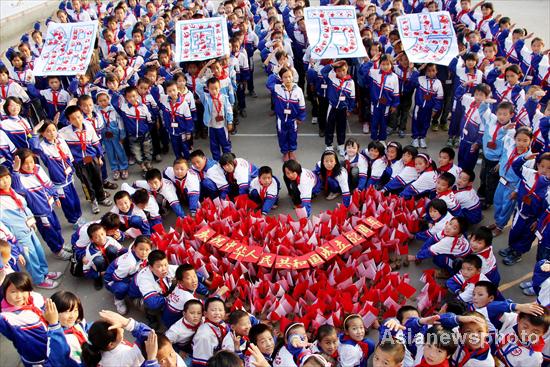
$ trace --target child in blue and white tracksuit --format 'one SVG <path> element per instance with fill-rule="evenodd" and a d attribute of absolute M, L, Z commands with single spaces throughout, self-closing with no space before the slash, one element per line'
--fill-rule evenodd
<path fill-rule="evenodd" d="M 231 143 L 229 138 L 228 131 L 233 128 L 233 114 L 232 103 L 227 95 L 218 90 L 217 94 L 213 96 L 209 93 L 205 93 L 205 86 L 202 80 L 198 79 L 197 83 L 196 92 L 199 97 L 204 108 L 203 121 L 205 125 L 209 128 L 210 144 L 210 149 L 214 160 L 218 161 L 223 153 L 231 152 Z M 220 80 L 212 81 L 211 79 L 211 84 L 220 84 Z"/>
<path fill-rule="evenodd" d="M 166 94 L 162 93 L 158 87 L 152 87 L 151 92 L 162 112 L 162 120 L 165 128 L 169 135 L 174 153 L 177 158 L 189 158 L 189 152 L 190 138 L 194 128 L 193 118 L 191 112 L 191 107 L 185 97 L 178 92 L 176 81 L 170 81 L 165 84 Z"/>
<path fill-rule="evenodd" d="M 428 64 L 425 68 L 425 73 L 417 78 L 415 82 L 415 105 L 412 116 L 412 137 L 414 146 L 425 148 L 425 144 L 421 144 L 422 139 L 425 139 L 433 116 L 442 109 L 443 95 L 443 87 L 441 81 L 436 77 L 437 71 L 435 64 Z M 421 139 L 419 142 L 417 139 Z"/>
<path fill-rule="evenodd" d="M 338 150 L 341 157 L 345 156 L 344 145 L 346 139 L 347 117 L 348 111 L 354 110 L 355 104 L 355 85 L 353 79 L 348 73 L 348 67 L 345 61 L 341 60 L 331 65 L 327 65 L 321 69 L 320 73 L 325 81 L 321 83 L 327 85 L 327 89 L 326 93 L 329 104 L 327 115 L 325 131 L 325 144 L 328 149 L 332 149 L 334 133 L 336 128 Z"/>
<path fill-rule="evenodd" d="M 512 164 L 512 168 L 516 174 L 520 179 L 517 191 L 517 208 L 509 235 L 509 247 L 513 249 L 519 256 L 529 251 L 533 242 L 536 238 L 534 233 L 525 229 L 532 227 L 545 211 L 546 199 L 550 185 L 550 178 L 542 174 L 535 169 L 527 167 L 526 163 L 528 162 L 525 155 L 515 160 Z M 546 165 L 550 161 L 550 157 L 544 156 L 539 165 L 544 161 Z M 529 159 L 535 158 L 532 155 Z"/>
<path fill-rule="evenodd" d="M 415 156 L 415 161 L 418 177 L 406 187 L 399 195 L 405 199 L 409 199 L 413 197 L 417 198 L 429 195 L 435 188 L 438 174 L 431 159 L 427 154 L 422 153 Z"/>
<path fill-rule="evenodd" d="M 64 139 L 57 134 L 57 130 L 53 123 L 46 123 L 41 130 L 51 129 L 55 129 L 57 136 L 54 140 L 48 140 L 43 132 L 43 140 L 40 142 L 36 136 L 31 139 L 31 147 L 34 153 L 39 155 L 40 159 L 48 169 L 50 179 L 61 203 L 61 207 L 68 222 L 76 226 L 83 224 L 84 220 L 82 214 L 79 196 L 74 185 L 74 170 L 72 153 L 68 145 Z"/>
<path fill-rule="evenodd" d="M 516 203 L 514 197 L 518 187 L 520 179 L 512 168 L 512 164 L 521 157 L 529 153 L 529 149 L 532 138 L 532 133 L 530 129 L 526 128 L 521 128 L 515 131 L 515 137 L 512 138 L 508 135 L 505 136 L 502 155 L 499 161 L 499 183 L 495 192 L 494 197 L 495 212 L 494 215 L 496 227 L 495 235 L 500 233 L 508 222 L 512 215 Z"/>
<path fill-rule="evenodd" d="M 228 196 L 229 185 L 225 177 L 224 171 L 216 160 L 206 158 L 203 152 L 200 158 L 203 162 L 202 168 L 197 166 L 196 164 L 193 164 L 193 168 L 199 176 L 200 182 L 200 192 L 201 198 L 209 197 L 213 199 L 217 197 L 224 199 Z M 191 161 L 194 163 L 193 152 L 191 156 Z"/>
<path fill-rule="evenodd" d="M 116 214 L 119 216 L 121 223 L 121 228 L 125 231 L 131 228 L 135 228 L 139 230 L 142 234 L 146 235 L 150 235 L 151 231 L 151 228 L 146 215 L 144 211 L 132 203 L 129 210 L 127 212 L 123 212 L 115 205 L 111 210 L 111 212 Z"/>
<path fill-rule="evenodd" d="M 43 315 L 45 301 L 42 295 L 36 292 L 14 288 L 17 290 L 24 293 L 28 298 L 26 303 L 19 305 L 13 305 L 8 302 L 6 298 L 2 299 L 0 307 L 0 333 L 12 342 L 18 353 L 24 366 L 28 367 L 37 366 L 42 366 L 47 367 L 52 366 L 48 360 L 50 352 L 49 348 L 48 329 L 48 325 Z M 7 276 L 6 280 L 7 287 L 15 287 L 11 277 L 21 277 L 21 273 L 12 273 Z"/>
<path fill-rule="evenodd" d="M 348 176 L 347 170 L 341 166 L 336 156 L 336 153 L 332 151 L 325 151 L 322 156 L 320 161 L 317 163 L 313 172 L 318 176 L 322 189 L 329 200 L 340 194 L 342 195 L 344 206 L 349 207 L 351 198 L 349 189 Z M 335 164 L 332 169 L 328 170 L 325 158 L 332 156 Z"/>
<path fill-rule="evenodd" d="M 303 92 L 299 86 L 292 81 L 292 71 L 286 68 L 279 71 L 279 76 L 272 74 L 268 77 L 266 85 L 272 95 L 277 125 L 277 132 L 280 151 L 285 156 L 297 150 L 297 138 L 298 122 L 304 121 L 306 117 L 305 101 Z M 288 80 L 284 85 L 281 80 Z"/>
<path fill-rule="evenodd" d="M 250 182 L 249 196 L 252 200 L 258 203 L 261 208 L 261 211 L 263 215 L 269 214 L 272 208 L 277 205 L 280 188 L 281 188 L 280 183 L 277 178 L 273 175 L 271 170 L 269 167 L 261 167 L 258 173 L 258 177 L 256 177 Z M 271 176 L 272 179 L 268 186 L 264 184 L 263 178 Z M 269 168 L 269 170 L 265 169 Z"/>
<path fill-rule="evenodd" d="M 120 177 L 126 180 L 128 173 L 128 169 L 129 165 L 127 156 L 121 143 L 126 137 L 126 133 L 123 122 L 116 110 L 110 105 L 110 95 L 106 92 L 98 92 L 97 97 L 99 111 L 103 117 L 105 124 L 101 140 L 103 144 L 109 163 L 110 168 L 113 173 L 113 177 L 116 181 Z"/>
<path fill-rule="evenodd" d="M 229 197 L 232 199 L 240 195 L 248 195 L 249 191 L 250 183 L 258 174 L 258 170 L 255 165 L 243 158 L 238 158 L 232 153 L 225 153 L 220 160 L 220 165 L 224 171 L 225 176 L 229 186 Z"/>
<path fill-rule="evenodd" d="M 176 188 L 181 203 L 187 202 L 189 210 L 191 215 L 194 216 L 199 206 L 200 190 L 200 179 L 197 172 L 188 168 L 188 162 L 177 162 L 173 165 L 181 164 L 185 164 L 187 170 L 185 175 L 181 177 L 177 177 L 173 167 L 168 167 L 164 170 L 163 175 L 164 177 L 172 182 Z"/>
<path fill-rule="evenodd" d="M 295 164 L 291 162 L 298 162 L 291 160 L 284 163 L 283 170 L 289 170 L 297 175 L 296 179 L 292 180 L 286 176 L 286 172 L 284 177 L 287 188 L 294 205 L 298 208 L 305 208 L 308 217 L 311 213 L 311 203 L 312 197 L 320 193 L 322 188 L 321 186 L 321 182 L 316 174 L 310 170 L 303 168 L 298 164 L 299 170 L 295 171 L 292 167 L 287 167 Z"/>
<path fill-rule="evenodd" d="M 64 240 L 61 231 L 61 225 L 57 216 L 53 208 L 54 204 L 60 205 L 57 192 L 47 174 L 40 166 L 34 163 L 34 156 L 29 149 L 18 154 L 21 159 L 21 163 L 22 167 L 15 170 L 12 176 L 12 187 L 20 194 L 26 197 L 30 209 L 33 213 L 35 217 L 37 227 L 47 245 L 53 253 L 64 257 L 63 250 Z M 23 168 L 31 170 L 25 172 Z"/>
<path fill-rule="evenodd" d="M 103 274 L 107 269 L 108 265 L 121 254 L 127 250 L 117 241 L 113 237 L 105 236 L 105 243 L 101 244 L 92 242 L 87 246 L 83 261 L 83 271 L 86 278 L 95 279 L 102 279 Z"/>
<path fill-rule="evenodd" d="M 383 54 L 380 58 L 380 68 L 374 68 L 372 62 L 361 65 L 360 74 L 365 81 L 364 84 L 370 86 L 372 120 L 371 127 L 371 139 L 377 141 L 385 141 L 387 137 L 387 129 L 390 112 L 394 112 L 399 104 L 399 90 L 400 92 L 399 80 L 396 74 L 392 72 L 393 68 L 393 61 L 391 56 Z"/>

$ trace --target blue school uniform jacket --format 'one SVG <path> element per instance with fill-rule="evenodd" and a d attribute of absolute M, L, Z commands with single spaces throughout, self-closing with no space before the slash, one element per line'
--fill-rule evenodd
<path fill-rule="evenodd" d="M 331 106 L 338 109 L 345 109 L 349 111 L 353 110 L 355 107 L 355 87 L 353 79 L 349 75 L 342 80 L 336 77 L 336 74 L 333 69 L 332 65 L 327 65 L 321 69 L 321 74 L 327 86 L 327 97 Z"/>
<path fill-rule="evenodd" d="M 127 101 L 123 100 L 119 93 L 115 93 L 112 97 L 111 103 L 122 119 L 125 127 L 126 132 L 128 137 L 132 137 L 139 138 L 144 136 L 149 133 L 150 128 L 149 126 L 152 122 L 152 117 L 146 105 L 140 103 L 136 106 L 130 105 Z"/>

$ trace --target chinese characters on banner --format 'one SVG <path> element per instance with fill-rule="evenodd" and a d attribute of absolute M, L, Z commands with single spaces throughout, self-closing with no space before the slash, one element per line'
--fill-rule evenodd
<path fill-rule="evenodd" d="M 432 63 L 444 65 L 449 65 L 452 59 L 457 56 L 459 52 L 456 35 L 452 25 L 452 20 L 450 14 L 445 11 L 440 12 L 411 14 L 398 17 L 397 20 L 398 28 L 403 47 L 410 61 L 416 63 Z"/>
<path fill-rule="evenodd" d="M 190 61 L 197 61 L 225 56 L 230 54 L 229 47 L 227 25 L 225 18 L 221 17 L 191 20 L 186 20 L 177 22 L 175 27 L 176 33 L 175 62 Z"/>
<path fill-rule="evenodd" d="M 311 58 L 316 60 L 320 59 L 347 58 L 366 57 L 367 53 L 361 38 L 357 23 L 355 8 L 352 6 L 324 6 L 322 7 L 308 7 L 304 9 L 305 13 L 304 15 L 307 35 L 311 46 Z"/>
<path fill-rule="evenodd" d="M 94 48 L 94 44 L 96 40 L 98 25 L 94 20 L 89 22 L 71 23 L 65 24 L 50 22 L 48 26 L 44 47 L 39 57 L 35 60 L 33 73 L 37 76 L 60 75 L 71 75 L 84 74 L 88 68 Z"/>
<path fill-rule="evenodd" d="M 359 223 L 351 230 L 317 247 L 315 250 L 301 256 L 285 256 L 263 252 L 263 248 L 258 246 L 250 246 L 217 233 L 207 225 L 206 225 L 193 235 L 198 240 L 213 247 L 226 254 L 230 259 L 247 263 L 253 263 L 265 268 L 270 268 L 292 270 L 307 269 L 311 267 L 316 267 L 321 265 L 338 255 L 341 255 L 360 245 L 376 233 L 373 232 L 381 228 L 383 224 L 373 217 L 368 217 Z"/>

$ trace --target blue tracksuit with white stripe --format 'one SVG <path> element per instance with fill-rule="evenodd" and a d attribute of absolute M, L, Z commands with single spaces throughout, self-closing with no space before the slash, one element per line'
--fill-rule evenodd
<path fill-rule="evenodd" d="M 26 198 L 30 209 L 35 216 L 37 227 L 40 233 L 53 253 L 57 253 L 63 248 L 64 240 L 61 231 L 61 226 L 58 217 L 53 209 L 53 205 L 58 198 L 58 194 L 46 173 L 40 166 L 36 165 L 33 172 L 14 172 L 12 176 L 12 186 L 14 190 Z"/>
<path fill-rule="evenodd" d="M 118 300 L 122 300 L 127 296 L 130 284 L 135 274 L 147 265 L 147 260 L 142 260 L 137 257 L 134 251 L 130 248 L 128 252 L 118 257 L 112 262 L 109 265 L 104 275 L 104 282 L 107 290 L 114 294 L 115 298 Z"/>
<path fill-rule="evenodd" d="M 275 74 L 271 74 L 268 78 L 266 85 L 272 95 L 272 99 L 277 122 L 277 133 L 280 150 L 282 154 L 297 151 L 297 134 L 298 126 L 297 121 L 304 121 L 306 117 L 305 101 L 303 92 L 299 86 L 293 83 L 290 91 L 280 83 L 280 79 Z"/>
<path fill-rule="evenodd" d="M 150 129 L 149 125 L 151 124 L 152 119 L 148 107 L 144 104 L 140 103 L 135 106 L 133 106 L 123 99 L 118 93 L 114 93 L 112 97 L 111 103 L 122 119 L 123 121 L 127 136 L 138 138 L 148 136 Z"/>
<path fill-rule="evenodd" d="M 260 184 L 259 177 L 254 178 L 251 182 L 250 185 L 249 195 L 250 199 L 258 203 L 261 207 L 262 214 L 265 215 L 269 214 L 273 206 L 277 204 L 280 190 L 281 186 L 279 180 L 273 175 L 271 184 L 267 187 L 265 187 Z"/>
<path fill-rule="evenodd" d="M 242 158 L 236 158 L 234 165 L 234 171 L 230 173 L 225 172 L 226 179 L 230 187 L 230 192 L 239 195 L 247 195 L 249 191 L 250 182 L 258 175 L 258 171 L 257 167 L 253 164 Z"/>
<path fill-rule="evenodd" d="M 199 171 L 195 168 L 193 168 L 199 176 L 200 182 L 200 190 L 201 198 L 209 197 L 212 199 L 219 197 L 224 200 L 228 193 L 229 185 L 225 176 L 224 171 L 217 161 L 209 159 L 208 158 L 202 171 Z"/>
<path fill-rule="evenodd" d="M 313 172 L 318 176 L 322 188 L 325 192 L 325 194 L 336 193 L 341 193 L 343 201 L 344 206 L 349 207 L 351 197 L 350 194 L 348 180 L 348 175 L 347 171 L 344 167 L 340 167 L 340 172 L 337 176 L 333 176 L 332 172 L 326 171 L 326 177 L 321 176 L 321 162 L 319 161 L 316 166 Z"/>
<path fill-rule="evenodd" d="M 40 142 L 36 136 L 31 139 L 31 148 L 35 153 L 39 155 L 40 159 L 48 169 L 48 172 L 54 187 L 57 192 L 63 212 L 69 223 L 75 224 L 82 215 L 80 200 L 74 185 L 74 175 L 73 158 L 70 148 L 62 137 L 59 135 L 55 142 L 50 142 L 45 139 Z"/>
<path fill-rule="evenodd" d="M 520 180 L 517 192 L 517 208 L 509 236 L 509 244 L 512 248 L 521 253 L 525 253 L 529 251 L 535 238 L 535 233 L 528 230 L 540 217 L 545 210 L 546 204 L 546 197 L 550 184 L 550 180 L 546 176 L 539 174 L 536 170 L 523 166 L 526 162 L 525 155 L 512 162 L 512 168 Z"/>

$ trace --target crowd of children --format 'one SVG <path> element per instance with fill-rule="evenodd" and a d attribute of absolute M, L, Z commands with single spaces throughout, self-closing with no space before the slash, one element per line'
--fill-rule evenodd
<path fill-rule="evenodd" d="M 354 0 L 321 1 L 321 5 L 355 5 L 361 37 L 369 55 L 363 59 L 312 60 L 303 16 L 307 0 L 226 0 L 217 7 L 210 1 L 112 1 L 62 0 L 54 21 L 63 23 L 96 20 L 101 24 L 96 51 L 86 75 L 34 77 L 32 64 L 44 45 L 40 24 L 5 54 L 9 62 L 0 66 L 0 275 L 1 281 L 0 332 L 13 342 L 25 366 L 183 366 L 310 367 L 385 366 L 495 366 L 542 366 L 550 361 L 550 149 L 549 58 L 543 40 L 515 26 L 509 18 L 494 14 L 493 4 L 482 1 L 473 6 L 470 0 Z M 313 331 L 298 322 L 273 328 L 271 320 L 259 320 L 242 309 L 227 313 L 223 298 L 228 289 L 213 283 L 189 264 L 170 264 L 166 253 L 156 248 L 150 238 L 171 210 L 177 217 L 194 216 L 204 199 L 236 200 L 243 196 L 253 200 L 264 216 L 277 207 L 282 183 L 270 166 L 259 166 L 234 154 L 231 137 L 247 116 L 247 99 L 257 98 L 254 82 L 256 50 L 264 66 L 282 161 L 282 178 L 293 205 L 309 217 L 313 198 L 322 194 L 329 201 L 341 196 L 343 206 L 350 206 L 353 192 L 371 187 L 412 201 L 426 198 L 421 227 L 414 237 L 423 244 L 417 253 L 406 256 L 405 262 L 431 259 L 446 282 L 448 296 L 437 315 L 422 317 L 416 307 L 402 306 L 396 317 L 377 324 L 379 341 L 370 340 L 362 318 L 354 313 L 341 320 L 342 329 L 326 324 Z M 395 26 L 400 14 L 446 10 L 452 15 L 461 53 L 447 66 L 409 63 Z M 226 17 L 232 54 L 202 62 L 173 63 L 174 25 L 178 21 L 214 16 Z M 99 321 L 86 324 L 79 296 L 61 290 L 46 300 L 32 288 L 55 289 L 63 273 L 50 272 L 38 234 L 58 258 L 69 261 L 72 275 L 93 279 L 94 287 L 112 292 L 117 313 L 102 310 Z M 504 298 L 498 290 L 500 279 L 492 243 L 513 217 L 507 248 L 498 251 L 505 265 L 514 265 L 538 241 L 533 280 L 520 283 L 524 295 L 537 296 L 538 304 L 518 304 Z M 300 165 L 298 157 L 298 126 L 307 122 L 318 125 L 324 151 L 313 170 Z M 435 159 L 426 153 L 428 130 L 448 130 L 448 142 Z M 346 134 L 350 114 L 357 113 L 363 132 L 372 138 L 365 148 Z M 73 177 L 77 176 L 94 216 L 100 212 L 99 205 L 113 208 L 97 220 L 86 220 Z M 63 239 L 56 205 L 76 231 L 70 239 Z M 125 317 L 129 303 L 144 312 L 148 325 Z M 494 225 L 480 226 L 484 211 L 494 205 Z M 404 138 L 411 114 L 412 142 L 404 146 L 390 135 Z M 142 173 L 144 179 L 126 183 L 132 165 Z M 195 147 L 195 140 L 208 138 L 210 155 Z M 171 166 L 156 169 L 164 154 L 175 155 Z M 133 333 L 135 344 L 124 341 L 124 329 Z M 306 100 L 311 104 L 311 119 L 306 112 Z M 480 174 L 474 171 L 481 160 Z"/>

